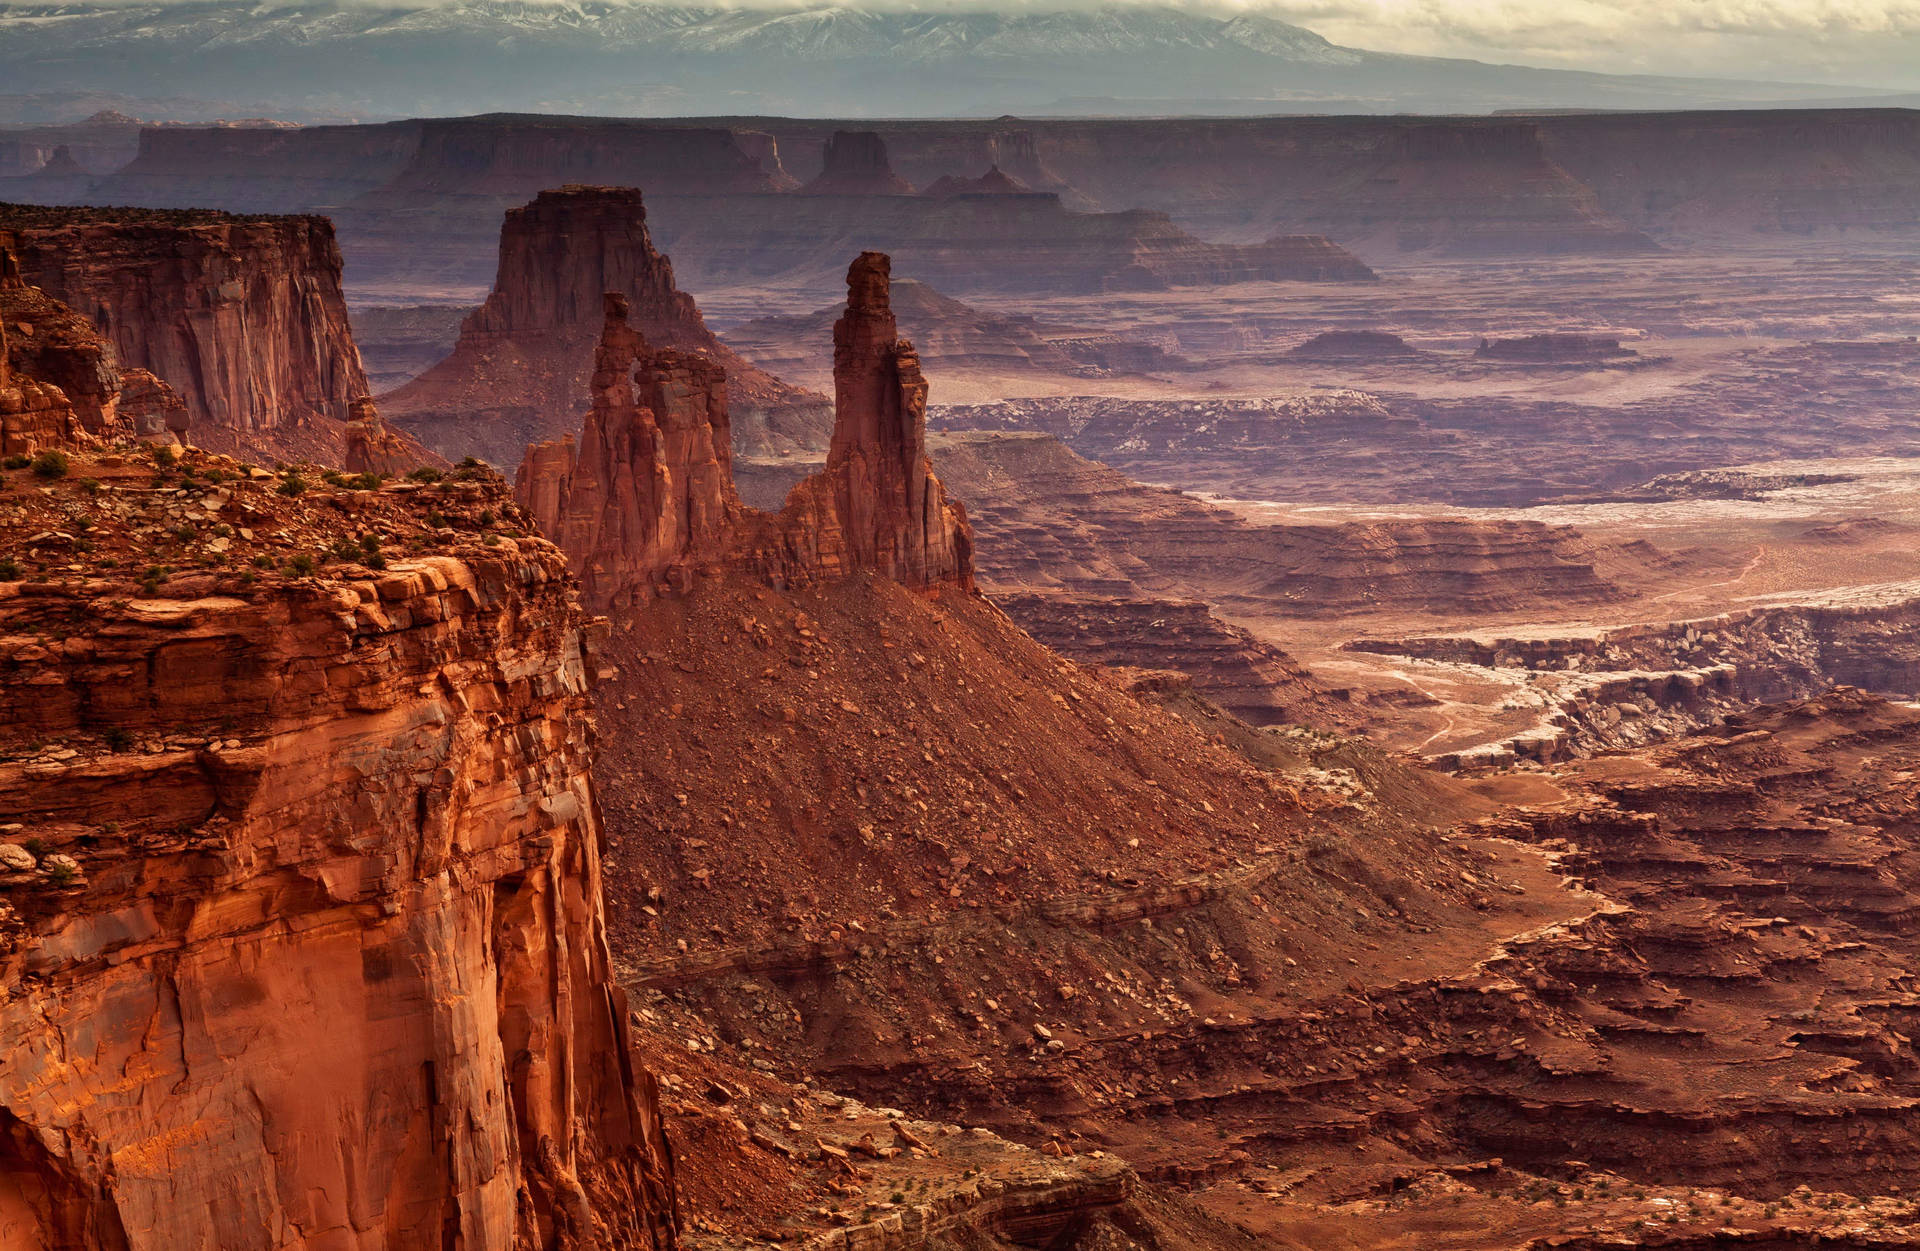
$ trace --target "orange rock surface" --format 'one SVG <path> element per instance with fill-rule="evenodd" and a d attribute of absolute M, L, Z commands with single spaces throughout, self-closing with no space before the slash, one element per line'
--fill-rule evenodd
<path fill-rule="evenodd" d="M 559 552 L 540 540 L 500 538 L 492 519 L 514 510 L 486 475 L 365 492 L 257 479 L 227 460 L 189 453 L 193 478 L 155 488 L 153 463 L 124 454 L 78 453 L 74 474 L 0 506 L 0 544 L 25 558 L 87 522 L 89 565 L 43 564 L 46 580 L 0 581 L 0 791 L 8 795 L 8 863 L 0 942 L 0 1246 L 67 1248 L 667 1248 L 675 1239 L 670 1166 L 650 1080 L 627 1059 L 625 1000 L 611 978 L 600 894 L 601 817 L 590 776 L 589 632 Z M 226 553 L 249 533 L 268 570 L 150 571 L 144 586 L 112 561 L 182 543 L 176 562 Z M 196 537 L 149 539 L 145 517 Z"/>

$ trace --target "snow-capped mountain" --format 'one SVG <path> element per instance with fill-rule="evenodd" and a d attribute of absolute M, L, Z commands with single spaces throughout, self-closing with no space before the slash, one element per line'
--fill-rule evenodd
<path fill-rule="evenodd" d="M 1517 106 L 1645 106 L 1786 99 L 1818 93 L 1762 84 L 1614 77 L 1381 54 L 1336 46 L 1310 31 L 1257 13 L 1217 15 L 1149 4 L 1098 9 L 912 12 L 831 6 L 776 9 L 689 7 L 624 0 L 460 0 L 421 4 L 183 0 L 169 3 L 0 5 L 0 81 L 11 92 L 109 90 L 132 95 L 218 97 L 251 111 L 353 111 L 379 115 L 515 110 L 677 114 L 775 112 L 848 115 L 1032 112 L 1481 110 Z"/>

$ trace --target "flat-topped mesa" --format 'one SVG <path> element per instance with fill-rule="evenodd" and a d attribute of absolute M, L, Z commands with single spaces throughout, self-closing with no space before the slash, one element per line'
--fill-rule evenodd
<path fill-rule="evenodd" d="M 463 323 L 462 336 L 546 334 L 561 338 L 584 333 L 590 340 L 600 328 L 604 293 L 619 292 L 629 300 L 632 318 L 651 341 L 666 346 L 710 350 L 715 342 L 691 296 L 677 288 L 671 261 L 652 245 L 640 190 L 630 187 L 601 187 L 573 184 L 540 193 L 531 203 L 507 211 L 500 236 L 498 270 L 492 293 Z"/>
<path fill-rule="evenodd" d="M 602 331 L 604 294 L 615 292 L 627 299 L 633 327 L 653 345 L 703 353 L 725 367 L 749 430 L 777 423 L 769 415 L 799 404 L 824 415 L 825 399 L 793 388 L 742 360 L 711 333 L 691 296 L 677 287 L 671 261 L 652 245 L 642 193 L 634 188 L 573 185 L 546 191 L 504 216 L 495 284 L 485 303 L 466 318 L 452 354 L 381 400 L 394 424 L 450 459 L 473 454 L 501 465 L 517 464 L 530 445 L 572 433 L 580 397 L 593 386 L 589 370 Z"/>
<path fill-rule="evenodd" d="M 924 587 L 945 581 L 972 588 L 971 533 L 962 506 L 949 500 L 925 453 L 925 415 L 928 387 L 912 344 L 899 338 L 890 300 L 890 260 L 884 253 L 864 252 L 848 268 L 848 307 L 834 327 L 835 426 L 824 476 L 833 492 L 839 527 L 850 563 L 856 568 L 873 569 L 907 585 Z"/>
<path fill-rule="evenodd" d="M 589 602 L 599 608 L 635 606 L 664 593 L 686 592 L 699 570 L 717 566 L 728 556 L 743 510 L 733 486 L 726 372 L 709 358 L 673 349 L 652 350 L 644 336 L 629 323 L 630 305 L 624 294 L 603 293 L 604 327 L 594 355 L 591 409 L 578 445 L 570 438 L 529 447 L 516 478 L 516 497 L 567 555 Z"/>
<path fill-rule="evenodd" d="M 822 172 L 802 189 L 803 193 L 817 195 L 911 195 L 913 186 L 893 172 L 884 139 L 875 131 L 835 131 L 824 146 Z"/>

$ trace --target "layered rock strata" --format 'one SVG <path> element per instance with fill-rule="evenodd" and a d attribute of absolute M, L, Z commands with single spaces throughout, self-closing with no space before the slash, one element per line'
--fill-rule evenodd
<path fill-rule="evenodd" d="M 799 532 L 807 546 L 806 564 L 823 564 L 830 535 L 837 530 L 845 546 L 845 560 L 854 568 L 875 570 L 910 587 L 952 582 L 972 586 L 971 533 L 962 506 L 949 499 L 926 454 L 925 412 L 928 388 L 912 344 L 899 338 L 890 302 L 890 260 L 883 254 L 866 251 L 849 267 L 847 310 L 834 327 L 835 426 L 825 472 L 797 487 L 785 511 L 811 512 L 814 522 Z"/>
<path fill-rule="evenodd" d="M 156 490 L 152 462 L 85 453 L 72 474 L 0 511 L 0 547 L 50 576 L 0 584 L 0 788 L 8 797 L 0 910 L 0 1245 L 63 1249 L 410 1247 L 453 1245 L 535 1251 L 672 1247 L 676 1231 L 671 1166 L 650 1079 L 629 1061 L 625 1000 L 611 978 L 600 891 L 602 833 L 590 766 L 588 630 L 560 553 L 539 540 L 478 541 L 494 510 L 514 511 L 497 483 L 477 476 L 431 489 L 277 491 L 275 476 L 190 452 L 194 481 Z M 278 571 L 168 573 L 236 550 L 234 534 L 275 536 L 250 548 Z M 85 521 L 96 562 L 79 572 L 61 538 Z M 160 557 L 143 586 L 120 570 Z"/>
<path fill-rule="evenodd" d="M 14 229 L 25 279 L 93 321 L 127 366 L 147 369 L 173 387 L 185 402 L 198 439 L 210 447 L 225 441 L 265 444 L 291 428 L 347 420 L 350 400 L 368 391 L 350 329 L 341 288 L 342 259 L 329 221 L 318 217 L 240 217 L 208 211 L 162 212 L 119 209 L 10 209 L 0 212 L 0 226 Z"/>
<path fill-rule="evenodd" d="M 105 438 L 129 438 L 177 443 L 190 424 L 184 400 L 164 382 L 144 369 L 121 369 L 116 351 L 87 320 L 22 279 L 11 235 L 0 234 L 0 455 L 30 454 L 48 448 L 68 447 Z"/>
<path fill-rule="evenodd" d="M 1470 745 L 1436 743 L 1435 764 L 1454 769 L 1630 750 L 1719 723 L 1757 704 L 1816 696 L 1842 684 L 1900 700 L 1920 697 L 1920 647 L 1912 641 L 1920 613 L 1920 584 L 1898 583 L 1792 597 L 1707 618 L 1537 634 L 1422 635 L 1351 640 L 1344 648 L 1475 673 L 1516 690 L 1514 698 L 1535 709 L 1535 723 L 1517 734 Z"/>
<path fill-rule="evenodd" d="M 568 553 L 593 604 L 627 606 L 688 589 L 701 570 L 736 569 L 785 587 L 868 570 L 917 588 L 946 583 L 972 588 L 971 533 L 962 506 L 948 499 L 925 454 L 925 382 L 910 344 L 898 338 L 888 299 L 887 258 L 868 252 L 850 267 L 848 309 L 836 329 L 834 435 L 825 470 L 797 485 L 777 516 L 743 507 L 732 479 L 728 377 L 715 361 L 672 349 L 655 350 L 629 322 L 625 298 L 607 293 L 605 326 L 594 359 L 591 412 L 578 445 L 571 439 L 530 447 L 515 480 L 517 499 Z"/>
<path fill-rule="evenodd" d="M 671 262 L 652 243 L 641 193 L 633 188 L 572 185 L 548 192 L 507 213 L 500 234 L 498 273 L 490 296 L 464 321 L 452 355 L 381 399 L 390 418 L 450 459 L 474 454 L 500 465 L 517 464 L 529 444 L 560 437 L 576 428 L 579 399 L 589 392 L 596 340 L 602 331 L 602 296 L 611 291 L 626 298 L 635 329 L 655 345 L 706 355 L 727 370 L 733 399 L 751 430 L 747 445 L 817 446 L 824 436 L 824 401 L 747 364 L 712 335 L 691 296 L 677 287 Z"/>
<path fill-rule="evenodd" d="M 824 147 L 822 172 L 801 189 L 807 195 L 907 195 L 913 192 L 912 185 L 892 171 L 884 142 L 879 134 L 871 131 L 835 131 Z"/>
<path fill-rule="evenodd" d="M 671 348 L 655 352 L 630 322 L 627 297 L 609 292 L 604 296 L 605 324 L 593 361 L 591 408 L 577 446 L 571 438 L 530 448 L 517 476 L 516 497 L 570 557 L 591 603 L 615 606 L 646 601 L 660 586 L 684 592 L 700 567 L 714 565 L 729 551 L 743 513 L 733 487 L 726 375 L 712 360 Z"/>

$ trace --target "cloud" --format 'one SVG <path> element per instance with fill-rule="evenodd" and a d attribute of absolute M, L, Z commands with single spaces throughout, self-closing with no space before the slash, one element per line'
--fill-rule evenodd
<path fill-rule="evenodd" d="M 1841 74 L 1841 81 L 1887 80 L 1889 85 L 1920 85 L 1920 0 L 1255 0 L 1247 6 L 1302 24 L 1341 44 L 1420 54 L 1464 56 L 1570 68 L 1712 75 Z"/>

